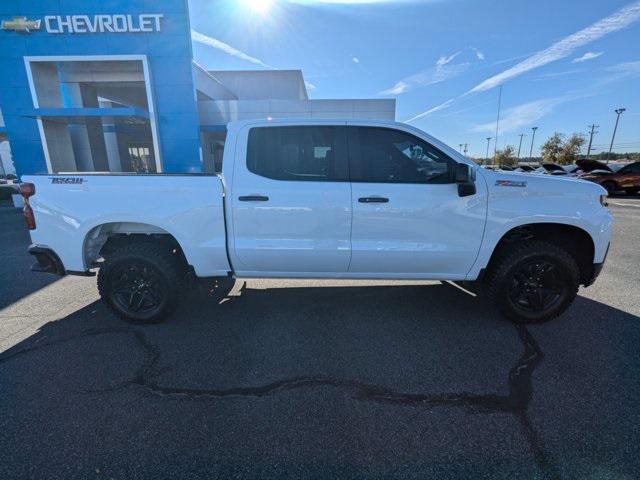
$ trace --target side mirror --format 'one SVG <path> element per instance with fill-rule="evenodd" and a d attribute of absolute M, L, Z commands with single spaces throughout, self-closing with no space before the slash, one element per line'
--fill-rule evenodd
<path fill-rule="evenodd" d="M 458 163 L 456 169 L 456 182 L 458 185 L 458 193 L 460 197 L 468 196 L 476 194 L 475 179 L 475 171 L 470 165 L 462 163 Z"/>

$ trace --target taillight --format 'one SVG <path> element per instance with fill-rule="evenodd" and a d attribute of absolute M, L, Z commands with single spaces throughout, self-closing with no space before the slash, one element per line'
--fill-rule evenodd
<path fill-rule="evenodd" d="M 36 228 L 36 224 L 34 214 L 32 209 L 29 203 L 29 198 L 35 194 L 35 185 L 32 183 L 22 183 L 20 186 L 20 192 L 23 197 L 24 201 L 23 214 L 24 214 L 27 226 L 30 230 L 34 230 Z"/>

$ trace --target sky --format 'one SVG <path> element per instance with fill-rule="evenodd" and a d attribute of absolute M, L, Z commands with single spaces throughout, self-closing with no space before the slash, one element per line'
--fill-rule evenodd
<path fill-rule="evenodd" d="M 529 156 L 532 128 L 537 126 L 533 154 L 539 153 L 539 147 L 553 132 L 588 134 L 591 123 L 597 125 L 593 152 L 607 151 L 616 119 L 615 108 L 625 107 L 616 135 L 614 151 L 640 151 L 640 0 L 533 0 L 189 0 L 194 58 L 208 69 L 302 69 L 310 98 L 396 98 L 396 119 L 416 126 L 456 148 L 467 142 L 469 156 L 484 157 L 490 136 L 490 155 L 495 146 L 498 99 L 501 105 L 497 149 L 511 144 L 517 151 L 522 133 L 522 156 Z"/>

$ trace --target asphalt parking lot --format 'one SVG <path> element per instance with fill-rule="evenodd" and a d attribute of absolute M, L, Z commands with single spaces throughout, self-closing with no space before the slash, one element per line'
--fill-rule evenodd
<path fill-rule="evenodd" d="M 612 247 L 602 275 L 591 289 L 582 289 L 573 307 L 559 319 L 544 325 L 520 329 L 500 318 L 484 302 L 450 285 L 431 282 L 238 281 L 227 295 L 199 289 L 167 323 L 145 327 L 128 325 L 113 318 L 99 302 L 94 278 L 66 277 L 60 279 L 30 272 L 29 241 L 22 217 L 13 208 L 0 208 L 0 479 L 143 478 L 546 478 L 635 479 L 640 473 L 640 197 L 611 198 L 615 224 Z"/>

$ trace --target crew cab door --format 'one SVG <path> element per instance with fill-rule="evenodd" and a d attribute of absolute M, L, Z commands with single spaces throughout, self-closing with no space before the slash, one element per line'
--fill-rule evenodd
<path fill-rule="evenodd" d="M 486 189 L 478 185 L 481 180 L 476 180 L 477 194 L 459 197 L 454 171 L 457 165 L 455 161 L 436 147 L 407 130 L 392 128 L 364 126 L 348 123 L 348 143 L 352 189 L 352 257 L 348 271 L 377 277 L 463 279 L 476 259 L 481 244 L 486 214 Z"/>
<path fill-rule="evenodd" d="M 239 134 L 236 149 L 231 194 L 227 201 L 231 203 L 233 230 L 230 246 L 231 260 L 239 276 L 323 276 L 347 272 L 350 256 L 351 202 L 346 145 L 345 123 L 333 125 L 289 125 L 277 124 L 244 128 Z"/>

